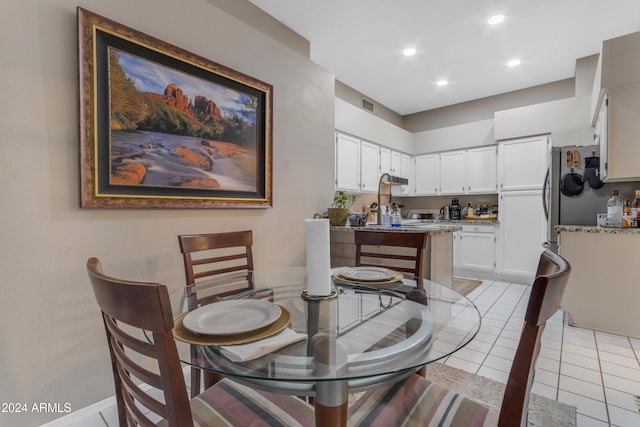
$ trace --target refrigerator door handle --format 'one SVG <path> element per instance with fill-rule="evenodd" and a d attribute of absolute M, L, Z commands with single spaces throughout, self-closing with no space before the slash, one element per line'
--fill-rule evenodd
<path fill-rule="evenodd" d="M 547 188 L 551 186 L 549 186 L 549 181 L 550 169 L 548 168 L 546 172 L 543 185 L 542 198 L 544 212 L 546 220 L 549 221 L 549 207 L 547 201 Z M 550 187 L 549 190 L 550 192 Z"/>

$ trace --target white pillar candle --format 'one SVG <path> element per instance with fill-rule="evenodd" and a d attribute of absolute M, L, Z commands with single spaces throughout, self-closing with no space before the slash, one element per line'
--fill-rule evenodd
<path fill-rule="evenodd" d="M 307 280 L 307 294 L 315 296 L 323 296 L 331 294 L 330 262 L 329 223 L 329 219 L 305 219 L 306 254 Z"/>

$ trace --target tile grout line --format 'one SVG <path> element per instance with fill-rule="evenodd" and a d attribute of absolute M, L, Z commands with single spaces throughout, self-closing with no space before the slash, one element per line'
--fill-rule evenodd
<path fill-rule="evenodd" d="M 599 372 L 602 383 L 602 389 L 604 401 L 605 409 L 607 416 L 607 420 L 611 426 L 611 418 L 609 412 L 609 406 L 607 402 L 607 395 L 605 387 L 605 383 L 602 370 L 602 364 L 600 358 L 600 352 L 598 342 L 595 331 L 593 331 L 593 335 L 596 348 L 597 359 L 599 368 Z"/>
<path fill-rule="evenodd" d="M 567 313 L 563 310 L 562 315 L 563 319 L 562 320 L 562 328 L 560 344 L 560 355 L 558 369 L 558 376 L 556 390 L 556 401 L 559 401 L 560 382 L 561 376 L 562 363 L 563 355 L 564 344 L 565 332 L 565 327 L 568 321 L 568 317 Z"/>
<path fill-rule="evenodd" d="M 626 337 L 628 342 L 635 357 L 639 367 L 640 367 L 640 351 L 636 351 L 636 349 L 631 341 L 630 337 Z M 634 395 L 633 396 L 634 399 L 637 406 L 637 410 L 639 414 L 640 412 L 640 390 L 638 390 L 638 394 Z"/>
<path fill-rule="evenodd" d="M 497 301 L 504 293 L 508 287 L 507 285 L 501 294 L 496 298 L 493 301 L 487 310 L 480 317 L 480 327 L 477 333 L 480 333 L 482 328 L 482 321 L 489 310 L 494 306 Z M 480 297 L 492 286 L 496 283 L 496 280 L 491 280 L 491 283 L 486 286 L 473 300 L 469 300 L 477 307 L 475 301 Z M 486 353 L 485 353 L 481 363 L 478 363 L 478 367 L 473 374 L 477 375 L 479 370 L 483 365 L 489 353 L 495 344 L 494 342 Z M 450 354 L 446 359 L 441 362 L 445 363 L 448 362 L 450 358 L 454 357 L 454 354 Z"/>
<path fill-rule="evenodd" d="M 110 427 L 103 414 L 102 415 L 102 411 L 101 411 L 98 413 L 100 417 L 104 423 L 106 427 Z"/>
<path fill-rule="evenodd" d="M 491 345 L 491 346 L 485 355 L 482 362 L 479 367 L 478 370 L 482 368 L 485 364 L 490 353 L 496 346 L 497 339 L 499 339 L 507 324 L 511 318 L 518 307 L 523 298 L 526 293 L 526 287 L 531 285 L 526 285 L 516 284 L 519 286 L 525 286 L 525 291 L 521 294 L 503 325 L 495 341 Z M 497 297 L 491 305 L 489 310 L 487 312 L 497 304 L 499 300 L 506 292 L 510 288 L 515 284 L 511 282 L 505 288 L 503 292 Z M 510 362 L 513 363 L 513 357 Z"/>

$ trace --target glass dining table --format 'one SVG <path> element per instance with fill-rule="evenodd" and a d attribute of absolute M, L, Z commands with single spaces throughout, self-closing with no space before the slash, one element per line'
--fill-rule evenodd
<path fill-rule="evenodd" d="M 411 280 L 403 279 L 390 283 L 360 282 L 356 280 L 341 280 L 335 273 L 331 277 L 331 294 L 323 297 L 309 296 L 306 291 L 306 271 L 304 267 L 255 270 L 251 274 L 255 289 L 227 298 L 237 300 L 260 300 L 279 305 L 283 314 L 269 328 L 275 333 L 286 328 L 305 335 L 301 340 L 252 359 L 241 361 L 229 356 L 224 340 L 230 337 L 209 337 L 191 333 L 182 323 L 188 306 L 185 299 L 196 290 L 188 287 L 182 292 L 172 294 L 172 305 L 177 314 L 174 331 L 182 361 L 205 372 L 221 375 L 254 388 L 276 393 L 313 397 L 317 425 L 346 425 L 348 395 L 400 381 L 417 372 L 425 365 L 444 358 L 462 348 L 474 338 L 480 327 L 481 317 L 479 311 L 469 299 L 449 288 L 425 279 Z M 215 289 L 221 281 L 198 287 L 198 293 L 208 287 Z M 265 336 L 265 327 L 260 332 Z"/>

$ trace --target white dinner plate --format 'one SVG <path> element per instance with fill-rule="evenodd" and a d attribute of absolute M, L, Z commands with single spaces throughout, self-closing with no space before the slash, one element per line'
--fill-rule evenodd
<path fill-rule="evenodd" d="M 263 300 L 246 300 L 230 300 L 217 302 L 203 306 L 187 314 L 183 320 L 183 326 L 192 332 L 209 335 L 229 335 L 245 333 L 268 326 L 276 321 L 282 313 L 280 306 Z"/>
<path fill-rule="evenodd" d="M 377 282 L 389 280 L 395 277 L 397 273 L 394 271 L 386 268 L 366 266 L 361 266 L 359 267 L 352 267 L 339 270 L 339 275 L 346 279 L 367 282 Z"/>

